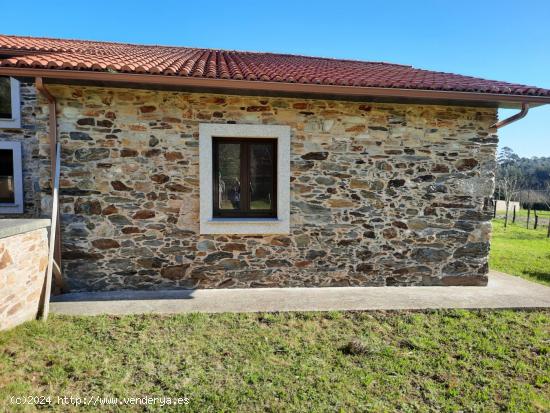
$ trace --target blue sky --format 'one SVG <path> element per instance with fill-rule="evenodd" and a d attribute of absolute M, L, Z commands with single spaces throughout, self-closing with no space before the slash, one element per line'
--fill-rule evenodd
<path fill-rule="evenodd" d="M 228 49 L 280 52 L 409 64 L 420 68 L 457 73 L 550 88 L 550 1 L 444 1 L 297 1 L 185 1 L 99 1 L 51 1 L 3 3 L 0 33 L 9 34 L 117 41 L 137 43 L 191 46 Z M 550 105 L 531 110 L 527 118 L 500 130 L 501 146 L 509 146 L 522 156 L 550 156 Z M 501 112 L 501 118 L 516 112 L 509 110 Z"/>

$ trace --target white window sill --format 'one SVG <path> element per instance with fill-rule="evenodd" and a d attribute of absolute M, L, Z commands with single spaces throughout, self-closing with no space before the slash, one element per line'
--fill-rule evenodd
<path fill-rule="evenodd" d="M 24 212 L 23 209 L 23 205 L 21 204 L 0 204 L 0 214 L 19 214 Z"/>
<path fill-rule="evenodd" d="M 289 234 L 290 230 L 289 225 L 289 220 L 283 220 L 275 218 L 213 218 L 200 222 L 200 234 L 207 234 L 256 235 Z"/>
<path fill-rule="evenodd" d="M 284 221 L 276 218 L 212 218 L 207 222 L 214 224 L 259 224 L 257 223 L 266 224 L 278 224 Z"/>
<path fill-rule="evenodd" d="M 6 119 L 2 118 L 0 121 L 0 129 L 21 129 L 21 124 L 19 119 L 12 120 L 10 119 Z"/>

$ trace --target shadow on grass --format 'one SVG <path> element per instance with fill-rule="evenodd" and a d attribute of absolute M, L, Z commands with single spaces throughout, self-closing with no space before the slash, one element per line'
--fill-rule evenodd
<path fill-rule="evenodd" d="M 525 274 L 536 279 L 536 280 L 541 282 L 550 283 L 550 270 L 546 271 L 524 271 Z"/>

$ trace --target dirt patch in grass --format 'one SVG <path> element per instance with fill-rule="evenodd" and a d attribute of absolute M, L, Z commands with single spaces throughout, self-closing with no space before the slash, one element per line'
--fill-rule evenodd
<path fill-rule="evenodd" d="M 9 396 L 42 395 L 124 397 L 155 396 L 188 397 L 191 403 L 184 408 L 149 406 L 146 411 L 403 411 L 548 411 L 550 407 L 550 344 L 549 339 L 550 311 L 463 311 L 429 312 L 353 312 L 254 314 L 191 314 L 174 316 L 74 317 L 53 316 L 48 323 L 30 322 L 0 335 L 0 411 L 35 411 L 28 406 L 10 405 Z M 112 411 L 112 407 L 77 407 L 52 405 L 53 411 Z M 144 411 L 143 407 L 121 406 L 119 411 Z"/>

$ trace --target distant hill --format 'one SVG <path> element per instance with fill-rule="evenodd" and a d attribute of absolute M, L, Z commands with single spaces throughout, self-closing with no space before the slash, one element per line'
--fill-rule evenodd
<path fill-rule="evenodd" d="M 550 157 L 534 157 L 530 158 L 520 157 L 507 147 L 503 147 L 499 152 L 497 158 L 498 167 L 497 170 L 497 188 L 499 187 L 499 180 L 504 175 L 514 175 L 518 177 L 518 193 L 514 196 L 514 200 L 519 200 L 524 208 L 528 206 L 540 209 L 550 209 Z M 502 194 L 496 189 L 495 196 L 498 199 L 504 199 Z"/>
<path fill-rule="evenodd" d="M 518 162 L 518 166 L 522 173 L 523 185 L 526 189 L 543 190 L 547 188 L 550 183 L 550 157 L 534 157 L 532 158 L 519 158 Z"/>

